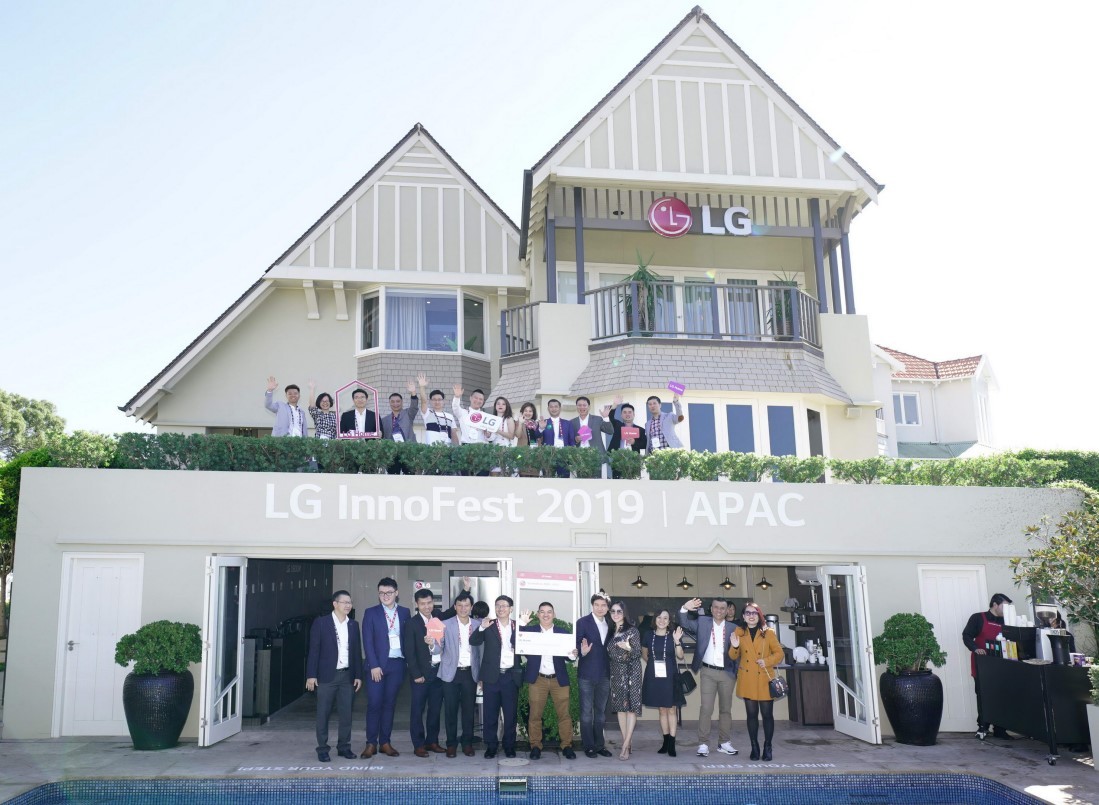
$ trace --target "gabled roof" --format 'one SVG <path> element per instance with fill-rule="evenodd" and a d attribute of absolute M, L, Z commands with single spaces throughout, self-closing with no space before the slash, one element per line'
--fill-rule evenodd
<path fill-rule="evenodd" d="M 951 380 L 976 376 L 985 357 L 981 355 L 935 362 L 880 345 L 876 346 L 903 365 L 903 369 L 893 372 L 891 376 L 898 379 L 929 380 Z"/>
<path fill-rule="evenodd" d="M 559 155 L 596 116 L 603 112 L 632 81 L 642 74 L 651 72 L 660 66 L 656 61 L 658 55 L 689 26 L 695 24 L 708 29 L 736 55 L 750 70 L 758 74 L 764 88 L 772 91 L 794 110 L 815 133 L 829 146 L 834 159 L 843 162 L 852 168 L 869 187 L 871 197 L 885 188 L 860 165 L 716 24 L 699 6 L 695 6 L 659 43 L 533 166 L 532 171 L 536 177 L 541 169 L 546 166 L 555 155 Z"/>

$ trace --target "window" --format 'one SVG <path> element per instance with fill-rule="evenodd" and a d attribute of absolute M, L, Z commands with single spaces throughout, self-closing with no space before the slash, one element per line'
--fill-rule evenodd
<path fill-rule="evenodd" d="M 450 290 L 423 290 L 404 288 L 384 288 L 362 295 L 361 350 L 384 348 L 390 350 L 444 352 L 469 352 L 486 355 L 486 303 L 483 298 Z"/>
<path fill-rule="evenodd" d="M 688 418 L 690 445 L 693 451 L 702 451 L 717 452 L 714 410 L 714 404 L 688 403 Z"/>
<path fill-rule="evenodd" d="M 726 405 L 729 450 L 736 452 L 749 453 L 755 451 L 754 428 L 753 409 L 751 405 L 739 404 Z"/>
<path fill-rule="evenodd" d="M 796 455 L 796 440 L 795 435 L 794 412 L 792 406 L 767 406 L 770 454 L 775 456 Z"/>
<path fill-rule="evenodd" d="M 921 425 L 919 401 L 919 395 L 915 393 L 893 393 L 894 418 L 897 425 Z"/>
<path fill-rule="evenodd" d="M 575 304 L 577 301 L 577 277 L 575 271 L 570 272 L 560 271 L 557 274 L 557 302 L 565 304 Z"/>

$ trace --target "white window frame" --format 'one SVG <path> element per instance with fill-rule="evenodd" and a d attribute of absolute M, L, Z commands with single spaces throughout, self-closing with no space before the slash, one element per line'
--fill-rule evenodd
<path fill-rule="evenodd" d="M 398 285 L 394 284 L 360 290 L 358 294 L 358 324 L 356 340 L 356 356 L 361 356 L 384 352 L 398 352 L 404 354 L 449 355 L 460 355 L 464 354 L 484 359 L 490 358 L 488 325 L 489 321 L 489 301 L 487 296 L 460 287 L 452 288 L 436 288 L 419 285 Z M 427 296 L 436 296 L 442 298 L 450 296 L 456 299 L 456 328 L 458 349 L 448 352 L 433 350 L 405 350 L 386 347 L 386 298 L 388 290 L 399 291 L 411 291 Z M 464 299 L 467 296 L 480 301 L 485 312 L 482 324 L 482 337 L 485 348 L 484 352 L 465 349 Z M 379 339 L 381 346 L 365 349 L 362 342 L 362 321 L 366 298 L 376 296 L 379 301 Z"/>
<path fill-rule="evenodd" d="M 917 427 L 922 425 L 922 410 L 919 392 L 893 392 L 894 408 L 894 414 L 895 420 L 897 409 L 896 400 L 900 397 L 900 411 L 902 418 L 905 414 L 905 410 L 904 397 L 913 397 L 916 402 L 916 412 L 917 420 L 914 422 L 907 422 L 898 419 L 894 424 L 899 427 Z"/>

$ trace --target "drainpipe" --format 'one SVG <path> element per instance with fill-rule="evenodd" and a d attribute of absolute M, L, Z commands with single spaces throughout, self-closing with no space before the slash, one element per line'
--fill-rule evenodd
<path fill-rule="evenodd" d="M 937 380 L 932 382 L 931 391 L 932 412 L 934 419 L 934 429 L 935 443 L 942 443 L 941 426 L 937 405 L 937 397 L 936 392 L 940 382 Z"/>

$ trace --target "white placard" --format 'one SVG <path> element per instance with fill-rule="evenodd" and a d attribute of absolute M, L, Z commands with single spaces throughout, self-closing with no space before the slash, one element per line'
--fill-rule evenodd
<path fill-rule="evenodd" d="M 537 632 L 528 632 L 520 631 L 516 633 L 516 653 L 522 655 L 547 656 L 547 655 L 567 657 L 576 650 L 575 636 L 567 633 L 545 632 L 539 631 Z"/>
<path fill-rule="evenodd" d="M 471 427 L 491 432 L 498 432 L 503 417 L 481 411 L 472 411 L 469 416 L 469 423 Z"/>

